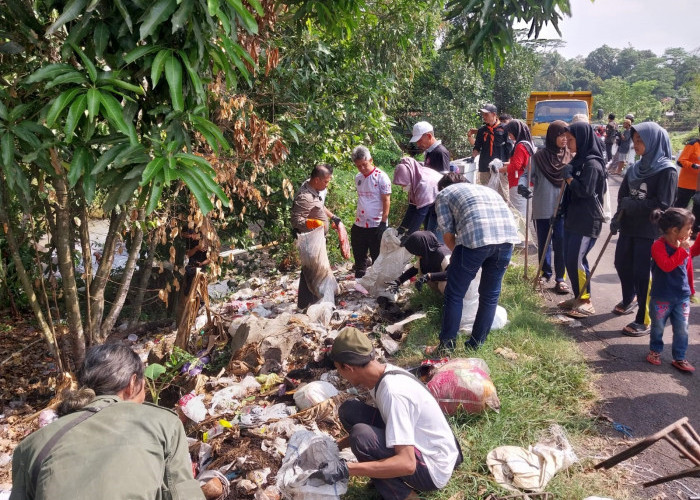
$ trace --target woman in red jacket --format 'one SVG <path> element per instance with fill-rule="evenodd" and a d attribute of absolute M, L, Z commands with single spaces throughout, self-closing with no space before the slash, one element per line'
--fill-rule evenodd
<path fill-rule="evenodd" d="M 512 120 L 503 128 L 510 139 L 516 143 L 513 153 L 509 162 L 505 164 L 500 171 L 507 174 L 509 186 L 509 195 L 510 201 L 517 210 L 525 216 L 526 212 L 527 200 L 517 192 L 518 181 L 529 164 L 530 158 L 534 153 L 535 150 L 529 129 L 522 121 L 516 120 Z"/>

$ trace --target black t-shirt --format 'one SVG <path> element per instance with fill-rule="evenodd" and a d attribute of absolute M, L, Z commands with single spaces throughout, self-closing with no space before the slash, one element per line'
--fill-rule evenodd
<path fill-rule="evenodd" d="M 441 144 L 439 144 L 431 152 L 426 152 L 424 166 L 431 168 L 441 173 L 448 172 L 450 163 L 450 154 L 446 148 Z"/>
<path fill-rule="evenodd" d="M 509 159 L 507 144 L 507 135 L 502 125 L 500 122 L 492 128 L 487 125 L 483 125 L 477 132 L 474 147 L 474 149 L 480 153 L 478 172 L 489 172 L 488 164 L 494 159 L 497 158 L 505 162 Z"/>

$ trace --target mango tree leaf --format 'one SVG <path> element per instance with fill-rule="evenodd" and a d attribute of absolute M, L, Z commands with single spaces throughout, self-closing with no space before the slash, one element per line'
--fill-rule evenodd
<path fill-rule="evenodd" d="M 60 63 L 56 64 L 50 64 L 39 69 L 24 80 L 24 84 L 30 84 L 45 80 L 50 80 L 66 72 L 76 72 L 75 68 L 67 64 Z"/>
<path fill-rule="evenodd" d="M 95 117 L 99 113 L 100 101 L 100 91 L 94 88 L 92 88 L 87 91 L 87 101 L 88 119 L 89 123 L 92 123 Z"/>
<path fill-rule="evenodd" d="M 254 34 L 258 34 L 258 26 L 256 21 L 254 17 L 242 4 L 241 0 L 227 0 L 227 3 L 233 7 L 237 14 L 240 21 L 242 25 L 249 33 Z"/>
<path fill-rule="evenodd" d="M 172 27 L 172 33 L 174 33 L 185 26 L 188 22 L 194 6 L 194 0 L 182 0 L 182 2 L 177 10 L 173 15 L 171 19 Z"/>
<path fill-rule="evenodd" d="M 143 40 L 154 32 L 175 10 L 177 6 L 176 0 L 159 0 L 149 8 L 139 21 L 141 21 L 140 32 L 140 40 Z"/>
<path fill-rule="evenodd" d="M 73 157 L 68 174 L 68 179 L 70 187 L 73 188 L 77 183 L 85 170 L 87 163 L 87 159 L 90 153 L 85 147 L 79 147 L 76 151 Z"/>
<path fill-rule="evenodd" d="M 95 194 L 96 190 L 96 179 L 94 175 L 83 174 L 83 189 L 87 203 L 90 204 L 94 199 Z"/>
<path fill-rule="evenodd" d="M 154 89 L 156 87 L 159 81 L 162 74 L 166 58 L 171 54 L 171 50 L 163 49 L 156 55 L 152 63 L 151 68 L 151 81 Z"/>
<path fill-rule="evenodd" d="M 176 171 L 178 177 L 184 181 L 190 191 L 194 196 L 198 203 L 200 209 L 204 215 L 211 211 L 214 207 L 209 197 L 209 194 L 204 186 L 201 182 L 198 177 L 195 176 L 189 168 L 185 167 L 186 168 L 178 168 Z"/>
<path fill-rule="evenodd" d="M 86 102 L 87 98 L 85 94 L 83 94 L 76 98 L 71 105 L 68 112 L 65 125 L 66 143 L 72 143 L 73 133 L 80 119 L 83 115 L 86 109 Z"/>
<path fill-rule="evenodd" d="M 93 175 L 97 175 L 102 173 L 114 160 L 117 156 L 125 150 L 129 148 L 129 143 L 123 143 L 122 144 L 118 144 L 112 147 L 108 150 L 102 153 L 102 154 L 98 159 L 92 171 Z"/>
<path fill-rule="evenodd" d="M 109 28 L 106 23 L 100 22 L 96 27 L 93 36 L 95 47 L 95 53 L 96 57 L 102 57 L 109 41 Z"/>
<path fill-rule="evenodd" d="M 51 128 L 60 114 L 66 106 L 73 102 L 76 96 L 84 90 L 80 88 L 73 88 L 75 89 L 66 90 L 57 97 L 49 109 L 46 119 L 46 125 Z"/>
<path fill-rule="evenodd" d="M 144 56 L 157 51 L 160 50 L 160 46 L 148 45 L 143 46 L 139 46 L 132 50 L 124 56 L 124 62 L 129 65 Z"/>
<path fill-rule="evenodd" d="M 3 120 L 7 121 L 8 119 L 8 112 L 6 107 L 5 104 L 0 101 L 0 119 Z"/>
<path fill-rule="evenodd" d="M 123 0 L 114 0 L 116 5 L 124 20 L 128 28 L 129 32 L 133 32 L 133 26 L 131 18 L 129 13 L 123 3 Z"/>
<path fill-rule="evenodd" d="M 63 12 L 53 24 L 47 29 L 46 34 L 48 36 L 52 34 L 65 24 L 77 18 L 84 10 L 88 0 L 69 0 Z"/>
<path fill-rule="evenodd" d="M 5 132 L 2 137 L 0 141 L 2 148 L 2 152 L 1 156 L 2 160 L 4 166 L 9 167 L 14 161 L 14 142 L 12 136 L 9 132 Z"/>
<path fill-rule="evenodd" d="M 164 166 L 166 163 L 166 158 L 162 157 L 157 157 L 150 161 L 143 172 L 140 184 L 141 187 L 149 183 L 158 173 L 162 171 Z"/>
<path fill-rule="evenodd" d="M 155 178 L 152 186 L 150 195 L 146 209 L 146 214 L 150 214 L 156 207 L 160 199 L 164 185 L 164 173 L 162 170 Z"/>
<path fill-rule="evenodd" d="M 28 144 L 31 148 L 36 149 L 41 148 L 41 141 L 37 137 L 31 130 L 26 121 L 20 123 L 16 125 L 11 128 L 12 133 L 20 140 Z"/>
<path fill-rule="evenodd" d="M 137 142 L 133 128 L 133 125 L 128 124 L 125 119 L 123 113 L 123 109 L 119 102 L 110 94 L 103 92 L 100 95 L 100 99 L 102 106 L 109 121 L 113 126 L 115 128 L 132 139 L 132 142 Z"/>
<path fill-rule="evenodd" d="M 170 53 L 165 62 L 165 74 L 169 87 L 172 105 L 174 110 L 180 112 L 184 110 L 184 100 L 182 84 L 182 66 L 178 59 L 174 53 Z"/>
<path fill-rule="evenodd" d="M 265 13 L 262 4 L 257 0 L 247 0 L 250 5 L 255 9 L 258 15 L 258 16 L 263 17 Z"/>
<path fill-rule="evenodd" d="M 180 50 L 178 53 L 180 56 L 190 79 L 190 81 L 201 103 L 206 103 L 206 94 L 201 80 L 196 70 L 195 71 L 185 53 L 185 52 Z"/>

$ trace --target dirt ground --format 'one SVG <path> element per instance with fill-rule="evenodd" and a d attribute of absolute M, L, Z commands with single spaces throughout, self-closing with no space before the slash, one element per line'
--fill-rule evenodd
<path fill-rule="evenodd" d="M 605 450 L 608 456 L 623 450 L 636 440 L 650 435 L 686 416 L 695 430 L 700 432 L 700 305 L 693 305 L 691 309 L 687 358 L 699 370 L 691 376 L 671 367 L 670 345 L 672 336 L 670 325 L 666 327 L 664 338 L 666 346 L 662 355 L 662 366 L 653 366 L 644 359 L 649 350 L 649 336 L 634 338 L 621 334 L 622 328 L 634 319 L 634 315 L 618 316 L 610 312 L 621 299 L 619 280 L 614 267 L 614 254 L 617 237 L 613 236 L 592 279 L 592 300 L 597 314 L 581 320 L 582 327 L 569 329 L 571 336 L 578 344 L 592 370 L 597 374 L 596 385 L 600 399 L 597 411 L 611 423 L 603 428 L 604 435 L 620 438 L 625 437 L 613 428 L 613 422 L 626 425 L 634 437 L 626 442 L 621 440 L 616 448 Z M 639 459 L 626 461 L 616 467 L 627 467 L 637 482 L 642 483 L 658 477 L 690 468 L 692 464 L 687 460 L 680 458 L 678 452 L 665 442 L 660 442 L 638 455 Z M 635 498 L 644 499 L 677 498 L 686 499 L 700 496 L 700 478 L 676 481 L 646 489 L 639 487 L 634 489 Z M 609 232 L 606 228 L 588 257 L 592 265 L 601 250 Z M 611 201 L 614 207 L 621 176 L 610 176 Z M 547 304 L 553 306 L 563 298 L 552 293 L 546 293 Z M 700 272 L 695 272 L 695 288 L 700 290 Z M 694 260 L 695 270 L 700 269 L 700 256 Z"/>

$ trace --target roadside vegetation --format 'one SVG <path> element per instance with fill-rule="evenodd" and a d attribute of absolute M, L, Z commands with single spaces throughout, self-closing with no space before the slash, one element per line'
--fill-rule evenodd
<path fill-rule="evenodd" d="M 489 493 L 505 496 L 505 491 L 496 485 L 486 465 L 486 454 L 497 446 L 512 445 L 526 448 L 536 443 L 552 424 L 558 424 L 565 429 L 580 461 L 554 477 L 546 489 L 558 498 L 572 499 L 595 495 L 608 496 L 622 500 L 629 497 L 615 479 L 616 472 L 593 472 L 588 440 L 597 433 L 595 419 L 590 412 L 596 400 L 593 388 L 593 374 L 587 367 L 580 352 L 564 330 L 543 313 L 542 299 L 523 278 L 523 268 L 517 265 L 509 268 L 505 276 L 500 303 L 508 312 L 509 324 L 504 328 L 490 333 L 486 343 L 477 353 L 465 351 L 463 347 L 465 337 L 459 336 L 456 357 L 479 357 L 487 361 L 501 404 L 500 412 L 487 411 L 477 415 L 459 413 L 451 418 L 451 424 L 461 444 L 465 459 L 445 489 L 424 497 L 445 500 L 460 492 L 463 499 L 482 498 Z M 427 288 L 412 296 L 411 303 L 427 312 L 426 318 L 413 322 L 395 363 L 409 368 L 421 364 L 423 346 L 437 344 L 442 306 L 441 297 Z M 380 498 L 361 480 L 354 480 L 347 498 L 358 499 Z M 510 360 L 494 352 L 496 348 L 510 348 L 518 358 Z"/>

